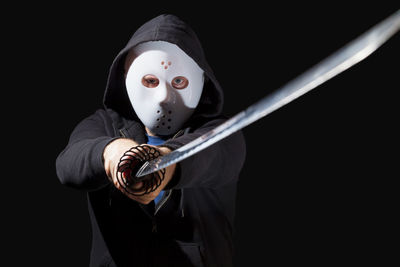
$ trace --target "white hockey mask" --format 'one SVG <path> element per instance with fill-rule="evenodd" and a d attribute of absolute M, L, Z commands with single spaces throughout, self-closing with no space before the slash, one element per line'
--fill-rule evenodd
<path fill-rule="evenodd" d="M 197 63 L 175 44 L 162 41 L 152 41 L 137 45 L 132 51 L 135 57 L 127 72 L 125 81 L 128 95 L 131 103 L 137 115 L 144 125 L 153 133 L 159 135 L 170 135 L 176 133 L 193 113 L 199 102 L 202 93 L 204 81 L 203 71 L 197 64 Z"/>

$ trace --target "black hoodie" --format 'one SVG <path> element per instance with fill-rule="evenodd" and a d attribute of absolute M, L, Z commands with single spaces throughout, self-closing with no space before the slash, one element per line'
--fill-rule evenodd
<path fill-rule="evenodd" d="M 144 126 L 137 117 L 132 107 L 127 94 L 124 81 L 124 65 L 126 56 L 130 49 L 140 43 L 151 41 L 166 41 L 177 45 L 203 69 L 206 77 L 203 92 L 198 107 L 179 133 L 163 144 L 172 149 L 178 148 L 212 129 L 227 119 L 221 115 L 223 104 L 223 92 L 205 58 L 201 45 L 196 35 L 188 25 L 174 15 L 160 15 L 141 26 L 134 34 L 126 46 L 116 57 L 111 67 L 104 96 L 104 109 L 100 109 L 77 125 L 71 135 L 67 147 L 61 152 L 56 161 L 56 171 L 62 184 L 88 191 L 88 203 L 93 235 L 90 266 L 232 266 L 236 183 L 245 158 L 245 145 L 243 136 L 240 131 L 226 138 L 204 150 L 178 163 L 174 177 L 167 186 L 163 199 L 155 207 L 153 202 L 148 205 L 142 205 L 120 193 L 109 181 L 105 173 L 102 157 L 105 146 L 113 140 L 120 137 L 131 138 L 139 143 L 147 143 Z"/>

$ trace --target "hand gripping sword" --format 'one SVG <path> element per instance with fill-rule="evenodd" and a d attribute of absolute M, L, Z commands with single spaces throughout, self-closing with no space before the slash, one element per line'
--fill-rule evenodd
<path fill-rule="evenodd" d="M 135 177 L 140 177 L 157 171 L 170 165 L 181 161 L 204 149 L 239 130 L 254 122 L 287 104 L 325 82 L 356 64 L 370 55 L 397 32 L 400 28 L 400 9 L 352 41 L 299 76 L 244 110 L 210 131 L 204 134 L 196 139 L 164 156 L 145 162 L 137 172 Z"/>

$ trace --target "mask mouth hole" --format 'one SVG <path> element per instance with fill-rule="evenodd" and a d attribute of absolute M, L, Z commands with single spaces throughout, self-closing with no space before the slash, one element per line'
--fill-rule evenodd
<path fill-rule="evenodd" d="M 156 113 L 158 114 L 157 119 L 156 118 L 157 123 L 155 126 L 156 129 L 168 129 L 168 130 L 172 129 L 172 124 L 171 126 L 172 121 L 171 114 L 172 114 L 172 110 L 165 111 L 165 113 L 160 110 L 157 110 Z"/>

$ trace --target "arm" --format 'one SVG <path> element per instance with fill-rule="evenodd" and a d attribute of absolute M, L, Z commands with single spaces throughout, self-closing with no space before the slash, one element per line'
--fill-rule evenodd
<path fill-rule="evenodd" d="M 79 123 L 73 131 L 67 146 L 59 155 L 56 160 L 56 168 L 57 174 L 62 184 L 78 189 L 89 190 L 96 190 L 110 184 L 110 180 L 123 193 L 132 199 L 144 204 L 147 204 L 156 197 L 159 193 L 168 183 L 174 173 L 175 165 L 169 166 L 166 170 L 165 177 L 161 185 L 154 191 L 148 194 L 138 197 L 127 194 L 120 186 L 116 179 L 116 167 L 123 154 L 131 148 L 140 144 L 133 140 L 126 138 L 112 137 L 112 133 L 108 133 L 105 126 L 105 123 L 110 119 L 103 110 L 100 110 Z M 169 148 L 161 147 L 157 147 L 158 151 L 163 155 L 170 152 Z M 108 121 L 108 124 L 112 123 Z"/>
<path fill-rule="evenodd" d="M 95 190 L 110 184 L 104 168 L 102 155 L 105 147 L 114 139 L 111 134 L 106 131 L 105 123 L 109 118 L 103 110 L 100 110 L 85 119 L 76 126 L 71 135 L 68 143 L 66 147 L 58 156 L 56 160 L 56 169 L 58 177 L 62 184 L 78 189 L 89 190 Z"/>

